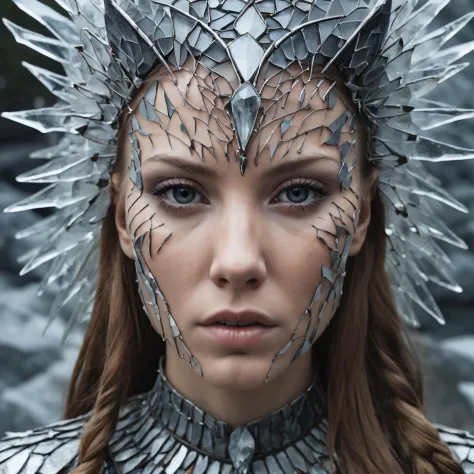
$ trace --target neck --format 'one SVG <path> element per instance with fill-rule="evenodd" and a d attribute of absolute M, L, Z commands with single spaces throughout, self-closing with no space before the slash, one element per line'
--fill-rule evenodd
<path fill-rule="evenodd" d="M 172 355 L 167 355 L 161 362 L 164 366 L 163 373 L 172 387 L 182 395 L 211 416 L 226 423 L 232 428 L 247 424 L 263 417 L 279 409 L 293 400 L 308 389 L 315 377 L 312 372 L 311 359 L 311 351 L 308 352 L 291 362 L 291 367 L 275 378 L 270 378 L 267 383 L 259 382 L 256 388 L 248 389 L 241 389 L 241 374 L 237 374 L 230 384 L 215 383 L 212 377 L 201 377 L 195 371 L 189 370 L 183 366 L 183 361 Z"/>
<path fill-rule="evenodd" d="M 326 410 L 326 402 L 317 375 L 314 376 L 309 386 L 288 403 L 281 405 L 274 411 L 260 418 L 237 427 L 233 424 L 213 416 L 185 397 L 173 387 L 165 374 L 163 356 L 160 361 L 160 370 L 154 387 L 148 394 L 147 399 L 151 414 L 159 424 L 167 429 L 171 435 L 202 454 L 223 462 L 230 461 L 236 466 L 248 465 L 253 460 L 264 457 L 291 446 L 310 432 L 314 433 L 319 429 L 321 442 L 327 433 Z M 231 414 L 235 408 L 229 405 L 228 409 Z M 247 401 L 251 400 L 252 396 L 250 392 L 247 396 Z M 278 393 L 273 386 L 273 397 Z M 240 403 L 239 396 L 235 399 Z"/>

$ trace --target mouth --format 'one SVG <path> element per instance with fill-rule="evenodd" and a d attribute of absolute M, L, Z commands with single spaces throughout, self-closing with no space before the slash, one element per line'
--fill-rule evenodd
<path fill-rule="evenodd" d="M 262 324 L 258 321 L 252 320 L 235 322 L 223 320 L 215 320 L 203 325 L 204 335 L 214 342 L 222 346 L 243 348 L 255 345 L 264 341 L 274 333 L 275 325 L 270 326 Z"/>
<path fill-rule="evenodd" d="M 252 321 L 232 322 L 223 320 L 219 320 L 212 324 L 217 325 L 232 327 L 238 327 L 255 326 L 268 327 L 256 321 Z"/>
<path fill-rule="evenodd" d="M 276 326 L 266 314 L 255 310 L 246 310 L 238 312 L 230 310 L 223 310 L 215 313 L 205 320 L 203 324 L 205 326 L 214 326 L 230 328 L 240 328 L 245 327 L 249 328 L 253 327 L 256 328 L 260 327 L 265 328 Z"/>

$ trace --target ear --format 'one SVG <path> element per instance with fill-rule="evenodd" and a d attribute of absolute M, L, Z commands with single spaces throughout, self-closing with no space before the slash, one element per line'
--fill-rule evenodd
<path fill-rule="evenodd" d="M 354 256 L 358 254 L 365 240 L 371 217 L 371 203 L 375 195 L 378 184 L 379 174 L 379 170 L 373 169 L 370 176 L 363 181 L 363 191 L 361 194 L 361 198 L 359 218 L 357 225 L 355 234 L 353 236 L 348 256 Z"/>
<path fill-rule="evenodd" d="M 115 202 L 115 223 L 120 245 L 125 255 L 134 261 L 135 258 L 133 248 L 133 244 L 131 236 L 127 228 L 127 219 L 125 203 L 125 193 L 120 190 L 122 189 L 120 175 L 116 173 L 112 175 L 111 182 L 112 189 L 111 194 Z"/>

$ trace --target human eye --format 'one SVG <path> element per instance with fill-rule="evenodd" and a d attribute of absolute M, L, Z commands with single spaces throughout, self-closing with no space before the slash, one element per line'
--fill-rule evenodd
<path fill-rule="evenodd" d="M 193 207 L 200 203 L 195 201 L 195 197 L 203 195 L 188 181 L 180 178 L 159 183 L 153 187 L 152 194 L 157 197 L 159 205 L 167 211 L 175 214 L 184 213 L 191 211 Z"/>
<path fill-rule="evenodd" d="M 306 178 L 295 178 L 285 183 L 280 189 L 277 196 L 292 197 L 298 202 L 287 201 L 279 199 L 277 202 L 290 202 L 290 204 L 285 204 L 285 208 L 289 211 L 304 212 L 308 212 L 313 208 L 317 207 L 320 202 L 325 200 L 325 199 L 330 193 L 327 187 L 323 184 L 317 181 Z M 310 198 L 308 201 L 308 195 Z"/>

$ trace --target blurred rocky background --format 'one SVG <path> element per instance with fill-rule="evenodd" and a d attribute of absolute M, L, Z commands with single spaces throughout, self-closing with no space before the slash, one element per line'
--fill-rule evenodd
<path fill-rule="evenodd" d="M 16 260 L 31 248 L 31 241 L 14 240 L 15 233 L 48 214 L 49 209 L 41 213 L 35 212 L 0 214 L 0 367 L 0 432 L 25 430 L 54 421 L 61 417 L 64 393 L 81 341 L 81 330 L 75 331 L 63 347 L 59 344 L 68 317 L 55 321 L 42 337 L 54 293 L 37 297 L 37 284 L 46 269 L 41 267 L 21 278 L 18 274 L 23 264 Z M 428 318 L 422 319 L 422 328 L 413 334 L 413 339 L 424 364 L 426 384 L 426 401 L 429 417 L 433 421 L 474 432 L 474 160 L 460 163 L 452 162 L 430 165 L 429 170 L 439 178 L 452 195 L 465 204 L 472 212 L 468 216 L 439 204 L 439 213 L 452 229 L 467 242 L 470 248 L 468 252 L 443 245 L 455 264 L 457 280 L 465 290 L 461 295 L 431 287 L 448 323 L 444 327 Z M 59 65 L 15 42 L 7 29 L 0 24 L 0 111 L 12 111 L 53 105 L 54 99 L 20 63 L 24 61 L 61 73 Z M 45 135 L 0 117 L 1 158 L 0 163 L 0 208 L 4 208 L 42 187 L 16 183 L 14 176 L 33 167 L 28 155 L 37 148 L 54 144 L 60 137 L 54 134 Z M 431 98 L 456 105 L 461 108 L 474 109 L 473 78 L 473 65 L 439 87 Z M 436 137 L 464 147 L 474 148 L 473 121 L 454 125 L 442 133 L 436 131 Z M 24 27 L 46 33 L 36 22 L 17 8 L 11 0 L 1 0 L 0 17 L 5 17 Z M 441 13 L 442 22 L 448 22 L 474 9 L 473 0 L 453 0 Z M 457 42 L 474 41 L 474 19 L 458 36 Z M 474 64 L 474 52 L 466 59 Z M 52 7 L 55 0 L 42 0 Z"/>

